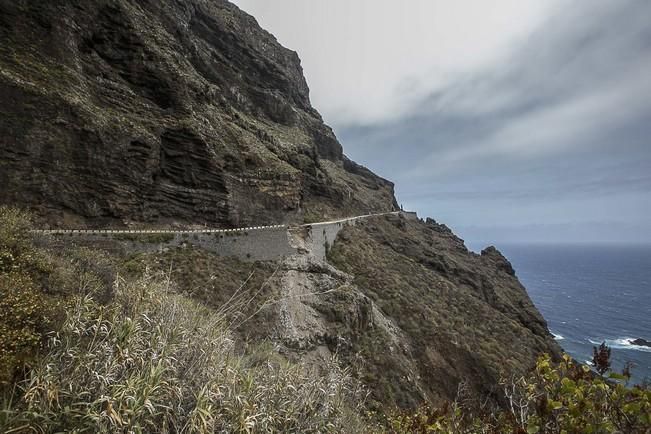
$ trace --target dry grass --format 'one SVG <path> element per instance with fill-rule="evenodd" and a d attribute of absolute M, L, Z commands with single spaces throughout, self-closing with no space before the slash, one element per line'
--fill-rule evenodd
<path fill-rule="evenodd" d="M 33 368 L 26 380 L 18 384 L 10 400 L 5 401 L 0 418 L 0 429 L 4 432 L 228 432 L 347 432 L 363 429 L 360 420 L 361 391 L 347 373 L 333 360 L 326 375 L 318 376 L 303 366 L 272 362 L 261 356 L 254 365 L 235 353 L 234 342 L 224 327 L 224 317 L 188 298 L 173 292 L 165 276 L 151 275 L 130 282 L 117 280 L 114 301 L 107 305 L 98 304 L 91 296 L 78 297 L 61 330 L 50 337 L 46 353 Z"/>

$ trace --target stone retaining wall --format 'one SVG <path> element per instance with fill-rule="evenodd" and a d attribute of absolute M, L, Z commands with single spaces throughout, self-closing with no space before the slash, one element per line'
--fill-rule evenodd
<path fill-rule="evenodd" d="M 323 222 L 305 225 L 304 226 L 307 230 L 306 240 L 305 241 L 309 246 L 313 254 L 321 260 L 325 260 L 328 250 L 334 243 L 339 231 L 347 225 L 354 225 L 360 220 L 380 215 L 392 215 L 403 214 L 403 212 L 389 212 L 391 213 L 375 214 L 359 216 L 328 222 Z"/>
<path fill-rule="evenodd" d="M 274 226 L 245 228 L 237 230 L 138 231 L 95 230 L 59 231 L 36 231 L 37 236 L 42 242 L 60 244 L 71 244 L 97 247 L 113 251 L 121 251 L 129 253 L 144 252 L 160 252 L 167 248 L 186 247 L 199 247 L 223 256 L 233 256 L 245 260 L 274 260 L 296 253 L 295 249 L 290 246 L 288 237 L 287 226 Z"/>
<path fill-rule="evenodd" d="M 33 230 L 39 243 L 60 245 L 73 244 L 129 253 L 144 252 L 160 252 L 167 248 L 186 247 L 199 247 L 223 256 L 232 256 L 244 260 L 276 260 L 296 253 L 297 251 L 290 239 L 289 227 L 284 225 L 273 225 L 231 229 L 172 230 Z M 348 224 L 355 224 L 358 220 L 381 215 L 402 215 L 406 218 L 412 217 L 405 212 L 392 212 L 388 213 L 358 216 L 332 221 L 302 225 L 305 246 L 319 259 L 325 260 L 328 248 L 333 245 L 339 231 Z"/>

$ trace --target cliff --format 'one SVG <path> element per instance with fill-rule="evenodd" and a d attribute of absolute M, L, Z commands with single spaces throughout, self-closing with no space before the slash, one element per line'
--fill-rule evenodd
<path fill-rule="evenodd" d="M 531 301 L 510 264 L 495 248 L 490 247 L 478 254 L 468 251 L 463 242 L 446 227 L 429 219 L 425 222 L 404 219 L 399 215 L 385 218 L 368 220 L 342 230 L 329 254 L 329 261 L 340 270 L 354 276 L 351 283 L 369 299 L 391 324 L 389 333 L 380 327 L 372 327 L 359 342 L 359 349 L 364 358 L 371 360 L 365 375 L 379 401 L 391 401 L 402 406 L 413 406 L 424 400 L 432 402 L 456 399 L 460 383 L 472 397 L 492 397 L 500 400 L 499 380 L 527 372 L 534 365 L 537 355 L 544 353 L 559 356 L 560 349 L 548 331 L 546 323 Z"/>
<path fill-rule="evenodd" d="M 282 47 L 249 16 L 224 0 L 69 0 L 53 2 L 0 0 L 0 203 L 30 208 L 38 217 L 37 227 L 211 225 L 230 227 L 311 221 L 395 210 L 394 185 L 347 159 L 332 131 L 311 106 L 297 54 Z M 454 399 L 461 382 L 477 397 L 499 398 L 496 388 L 501 376 L 527 372 L 540 352 L 560 352 L 508 261 L 493 247 L 475 255 L 445 226 L 394 215 L 366 219 L 344 229 L 317 252 L 309 249 L 308 235 L 295 227 L 289 256 L 277 262 L 248 263 L 189 248 L 116 259 L 121 272 L 155 269 L 169 274 L 168 285 L 228 318 L 241 343 L 271 341 L 281 354 L 319 368 L 335 355 L 368 387 L 377 405 L 412 407 L 422 402 Z M 224 308 L 233 299 L 249 301 L 231 310 Z"/>
<path fill-rule="evenodd" d="M 226 1 L 74 0 L 55 2 L 20 2 L 0 0 L 0 169 L 0 203 L 28 205 L 50 226 L 166 224 L 179 223 L 237 226 L 291 222 L 391 210 L 395 205 L 392 184 L 346 158 L 333 132 L 310 105 L 308 91 L 297 54 L 280 46 L 273 36 L 260 28 L 254 19 Z"/>

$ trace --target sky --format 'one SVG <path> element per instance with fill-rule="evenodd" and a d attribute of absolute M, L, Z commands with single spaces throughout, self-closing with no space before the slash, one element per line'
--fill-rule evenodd
<path fill-rule="evenodd" d="M 472 243 L 542 242 L 651 243 L 651 1 L 643 0 L 455 0 L 411 0 L 407 2 L 379 0 L 235 0 L 236 4 L 252 15 L 285 46 L 298 52 L 311 92 L 311 102 L 333 128 L 349 157 L 396 183 L 397 200 L 405 207 L 450 226 L 461 237 Z"/>

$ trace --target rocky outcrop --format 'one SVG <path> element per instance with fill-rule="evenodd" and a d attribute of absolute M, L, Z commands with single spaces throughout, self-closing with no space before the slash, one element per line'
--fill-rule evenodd
<path fill-rule="evenodd" d="M 391 210 L 395 205 L 392 184 L 347 159 L 333 133 L 313 108 L 297 54 L 280 46 L 274 37 L 260 28 L 255 19 L 224 0 L 162 0 L 67 0 L 59 2 L 20 2 L 0 0 L 0 149 L 0 203 L 15 203 L 33 208 L 51 226 L 169 224 L 174 222 L 227 226 L 294 222 Z"/>
<path fill-rule="evenodd" d="M 629 341 L 632 345 L 642 346 L 651 347 L 651 342 L 641 338 L 637 338 Z"/>

